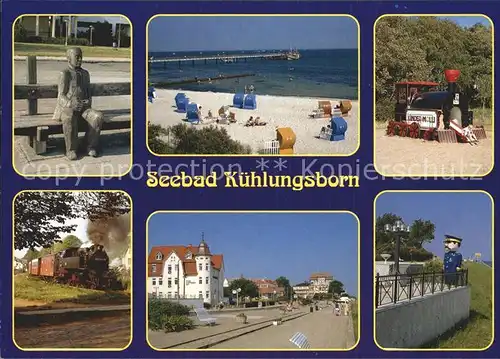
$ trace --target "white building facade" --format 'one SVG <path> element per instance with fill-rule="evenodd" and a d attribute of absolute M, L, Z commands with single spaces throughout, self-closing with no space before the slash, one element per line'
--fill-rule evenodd
<path fill-rule="evenodd" d="M 328 293 L 329 286 L 332 281 L 333 281 L 333 277 L 331 274 L 327 273 L 313 273 L 310 278 L 310 290 L 313 295 L 316 294 L 324 294 Z"/>
<path fill-rule="evenodd" d="M 175 299 L 179 298 L 186 299 L 203 299 L 204 302 L 213 305 L 220 303 L 223 299 L 224 267 L 222 254 L 217 255 L 211 254 L 208 246 L 203 239 L 198 246 L 169 246 L 153 247 L 149 255 L 148 266 L 148 293 L 153 296 L 170 299 Z"/>

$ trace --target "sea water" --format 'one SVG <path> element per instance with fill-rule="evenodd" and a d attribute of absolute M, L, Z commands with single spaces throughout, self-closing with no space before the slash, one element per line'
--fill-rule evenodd
<path fill-rule="evenodd" d="M 150 83 L 165 82 L 175 82 L 196 78 L 212 78 L 211 83 L 194 83 L 168 86 L 169 89 L 219 92 L 230 93 L 243 92 L 246 85 L 253 85 L 257 94 L 265 95 L 311 97 L 347 99 L 358 100 L 358 49 L 335 49 L 333 50 L 299 50 L 302 57 L 298 60 L 276 60 L 248 59 L 246 62 L 240 58 L 237 62 L 228 63 L 212 60 L 206 62 L 197 60 L 193 66 L 191 61 L 181 62 L 180 67 L 178 62 L 161 63 L 151 63 L 149 69 L 149 79 Z M 180 58 L 194 56 L 226 56 L 234 54 L 256 53 L 257 51 L 234 52 L 208 52 L 153 52 L 148 55 L 158 59 L 171 57 Z M 232 79 L 216 79 L 219 74 L 226 75 L 247 74 L 254 72 L 255 76 Z M 273 52 L 269 50 L 261 54 Z"/>

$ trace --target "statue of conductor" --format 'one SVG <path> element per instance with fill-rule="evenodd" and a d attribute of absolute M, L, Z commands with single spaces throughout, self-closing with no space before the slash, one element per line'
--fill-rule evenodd
<path fill-rule="evenodd" d="M 78 128 L 79 122 L 83 120 L 87 122 L 88 126 L 85 136 L 86 144 L 86 149 L 89 156 L 94 157 L 98 157 L 98 149 L 100 132 L 103 121 L 103 114 L 99 111 L 92 109 L 92 98 L 89 72 L 81 67 L 82 61 L 82 49 L 74 47 L 67 50 L 68 67 L 61 72 L 58 87 L 58 92 L 57 103 L 53 118 L 54 119 L 62 122 L 64 136 L 66 149 L 66 155 L 69 160 L 77 160 L 78 138 Z"/>
<path fill-rule="evenodd" d="M 445 283 L 449 286 L 456 286 L 459 284 L 458 279 L 458 274 L 462 269 L 462 260 L 463 258 L 461 253 L 457 252 L 461 245 L 462 239 L 454 236 L 449 235 L 445 235 L 444 246 L 445 244 L 444 267 L 445 279 Z"/>

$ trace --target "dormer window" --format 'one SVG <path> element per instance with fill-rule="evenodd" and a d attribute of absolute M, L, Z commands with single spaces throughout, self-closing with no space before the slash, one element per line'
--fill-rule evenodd
<path fill-rule="evenodd" d="M 163 255 L 162 254 L 161 252 L 158 252 L 156 255 L 155 259 L 159 261 L 162 260 Z"/>
<path fill-rule="evenodd" d="M 192 259 L 192 253 L 191 252 L 187 252 L 185 256 L 186 259 Z"/>

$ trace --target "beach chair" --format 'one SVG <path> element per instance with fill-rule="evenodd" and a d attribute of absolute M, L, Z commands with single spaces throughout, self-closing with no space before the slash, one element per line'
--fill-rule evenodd
<path fill-rule="evenodd" d="M 332 134 L 333 133 L 331 128 L 329 127 L 331 126 L 325 126 L 327 127 L 322 127 L 322 128 L 318 137 L 320 139 L 327 140 L 331 140 Z"/>
<path fill-rule="evenodd" d="M 212 325 L 214 325 L 216 322 L 216 318 L 210 316 L 206 309 L 202 308 L 195 308 L 194 310 L 196 314 L 199 321 L 205 324 Z"/>
<path fill-rule="evenodd" d="M 289 339 L 289 341 L 301 349 L 309 349 L 311 348 L 307 338 L 303 333 L 297 332 Z"/>

